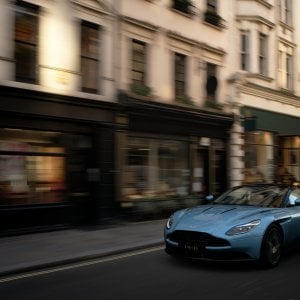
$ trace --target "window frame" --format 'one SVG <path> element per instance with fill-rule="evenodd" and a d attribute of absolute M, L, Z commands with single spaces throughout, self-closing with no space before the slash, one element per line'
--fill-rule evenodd
<path fill-rule="evenodd" d="M 250 54 L 249 50 L 250 45 L 249 40 L 250 42 L 250 32 L 246 30 L 242 30 L 241 32 L 240 47 L 240 66 L 241 70 L 248 71 L 249 71 L 250 61 Z"/>
<path fill-rule="evenodd" d="M 280 18 L 281 21 L 286 24 L 291 26 L 292 24 L 292 1 L 290 0 L 279 0 Z"/>
<path fill-rule="evenodd" d="M 39 29 L 39 8 L 37 5 L 17 0 L 15 7 L 15 21 L 14 44 L 15 74 L 15 80 L 19 82 L 29 83 L 33 84 L 37 84 L 38 80 L 38 51 Z M 21 13 L 25 15 L 26 19 L 30 16 L 31 21 L 26 28 L 23 24 L 18 22 L 17 15 Z M 29 55 L 26 59 L 19 57 L 20 53 Z M 30 29 L 30 25 L 35 27 L 30 31 L 25 31 Z M 21 34 L 25 35 L 23 40 Z M 28 53 L 24 53 L 24 49 Z M 28 35 L 26 38 L 26 34 Z"/>
<path fill-rule="evenodd" d="M 259 51 L 258 55 L 259 65 L 259 73 L 262 75 L 267 76 L 268 74 L 268 38 L 266 34 L 260 33 L 259 34 Z"/>
<path fill-rule="evenodd" d="M 213 13 L 217 13 L 218 5 L 218 4 L 217 0 L 207 0 L 206 3 L 207 11 Z"/>
<path fill-rule="evenodd" d="M 81 84 L 81 91 L 89 93 L 93 93 L 95 94 L 99 93 L 99 87 L 100 55 L 100 33 L 101 29 L 100 25 L 85 20 L 81 20 L 80 29 L 81 27 L 80 45 L 81 49 L 80 55 L 81 75 L 82 79 Z M 89 51 L 85 51 L 85 48 L 91 48 L 91 46 L 94 46 L 90 39 L 86 45 L 85 42 L 86 34 L 84 37 L 83 32 L 85 30 L 95 30 L 97 33 L 97 38 L 98 36 L 96 47 L 97 48 L 96 53 L 86 53 Z M 83 79 L 87 80 L 90 76 L 90 65 L 87 69 L 89 71 L 85 72 L 83 69 L 86 67 L 85 63 L 93 63 L 93 71 L 96 77 L 94 83 L 92 87 L 86 86 Z M 91 34 L 90 38 L 93 35 Z"/>
<path fill-rule="evenodd" d="M 286 56 L 286 88 L 290 90 L 293 88 L 293 56 L 287 53 Z"/>
<path fill-rule="evenodd" d="M 185 97 L 186 95 L 186 81 L 187 69 L 186 71 L 187 65 L 187 56 L 181 53 L 175 51 L 174 56 L 174 90 L 175 98 L 180 97 Z"/>
<path fill-rule="evenodd" d="M 143 41 L 136 39 L 132 39 L 131 42 L 131 83 L 134 84 L 142 85 L 146 86 L 147 76 L 147 43 Z M 142 46 L 141 52 L 133 46 L 137 45 Z M 141 64 L 142 66 L 142 70 L 139 70 L 139 68 L 134 66 L 136 62 L 137 65 Z M 141 79 L 134 78 L 134 74 L 139 74 L 141 75 Z M 141 59 L 140 60 L 135 56 L 137 56 L 141 55 Z"/>

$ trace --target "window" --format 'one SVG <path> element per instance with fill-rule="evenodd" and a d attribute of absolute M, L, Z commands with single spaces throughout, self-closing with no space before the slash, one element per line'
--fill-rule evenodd
<path fill-rule="evenodd" d="M 215 26 L 219 26 L 218 27 L 222 24 L 221 23 L 222 18 L 218 15 L 217 10 L 217 1 L 215 0 L 207 0 L 207 6 L 206 11 L 204 17 L 205 17 L 205 21 Z"/>
<path fill-rule="evenodd" d="M 186 67 L 186 56 L 175 52 L 175 97 L 183 97 L 186 95 L 185 91 L 185 87 Z"/>
<path fill-rule="evenodd" d="M 191 9 L 193 5 L 191 0 L 173 0 L 173 3 L 172 8 L 174 8 L 176 10 L 183 12 L 187 14 L 189 14 L 191 13 Z"/>
<path fill-rule="evenodd" d="M 284 85 L 284 76 L 283 59 L 283 51 L 279 51 L 278 54 L 278 83 L 280 87 L 283 87 Z"/>
<path fill-rule="evenodd" d="M 207 0 L 207 10 L 208 12 L 217 13 L 217 0 Z"/>
<path fill-rule="evenodd" d="M 293 87 L 293 56 L 285 52 L 281 51 L 279 51 L 278 58 L 278 83 L 281 88 L 290 89 L 290 91 Z"/>
<path fill-rule="evenodd" d="M 132 67 L 131 71 L 132 83 L 134 84 L 145 85 L 146 77 L 146 44 L 143 42 L 136 40 L 132 40 Z"/>
<path fill-rule="evenodd" d="M 292 56 L 288 54 L 287 53 L 286 60 L 286 76 L 287 86 L 286 84 L 287 89 L 292 89 L 293 87 L 293 73 L 292 75 L 293 69 L 292 71 L 293 67 Z"/>
<path fill-rule="evenodd" d="M 275 155 L 274 155 L 277 142 L 276 136 L 272 132 L 255 131 L 251 132 L 245 132 L 245 176 L 244 181 L 249 183 L 252 182 L 273 182 L 274 178 L 274 173 Z"/>
<path fill-rule="evenodd" d="M 99 26 L 82 20 L 81 27 L 81 63 L 82 85 L 82 91 L 90 93 L 98 93 L 99 66 L 99 59 L 100 55 L 99 50 L 100 46 L 99 35 Z"/>
<path fill-rule="evenodd" d="M 183 141 L 134 137 L 129 137 L 128 141 L 127 160 L 122 188 L 123 199 L 133 201 L 143 199 L 160 199 L 176 195 L 181 196 L 189 194 L 190 180 L 190 175 L 188 161 L 188 143 Z"/>
<path fill-rule="evenodd" d="M 216 100 L 216 92 L 218 83 L 217 80 L 217 65 L 211 63 L 207 63 L 207 79 L 206 84 L 207 100 L 213 102 L 217 101 Z"/>
<path fill-rule="evenodd" d="M 15 47 L 14 51 L 15 61 L 15 71 L 16 81 L 31 83 L 37 83 L 37 61 L 38 39 L 38 14 L 39 10 L 37 6 L 21 1 L 16 1 L 15 26 Z"/>
<path fill-rule="evenodd" d="M 267 36 L 263 34 L 260 34 L 259 37 L 259 73 L 263 75 L 267 75 L 268 74 L 267 61 L 267 50 L 268 52 L 267 45 Z"/>
<path fill-rule="evenodd" d="M 241 34 L 241 67 L 240 65 L 241 70 L 249 71 L 249 32 L 247 31 L 242 31 Z"/>
<path fill-rule="evenodd" d="M 283 22 L 289 25 L 292 25 L 292 1 L 290 0 L 279 0 L 280 19 Z"/>
<path fill-rule="evenodd" d="M 46 132 L 16 129 L 2 128 L 0 131 L 0 205 L 20 205 L 39 204 L 56 203 L 65 201 L 66 183 L 66 153 L 62 140 L 63 134 L 58 132 Z"/>

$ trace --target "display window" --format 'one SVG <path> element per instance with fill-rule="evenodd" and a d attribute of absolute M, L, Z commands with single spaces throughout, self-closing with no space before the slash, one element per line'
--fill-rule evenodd
<path fill-rule="evenodd" d="M 153 139 L 134 137 L 128 137 L 127 162 L 125 168 L 122 191 L 123 200 L 127 200 L 154 199 L 155 197 L 164 198 L 172 196 L 183 196 L 189 194 L 190 180 L 190 173 L 188 163 L 188 143 L 181 141 Z"/>
<path fill-rule="evenodd" d="M 300 181 L 300 136 L 290 136 L 288 137 L 280 137 L 280 144 L 279 167 L 279 180 L 283 182 L 294 181 Z"/>
<path fill-rule="evenodd" d="M 248 183 L 261 182 L 273 182 L 275 178 L 275 172 L 274 168 L 275 164 L 275 154 L 278 147 L 276 142 L 276 138 L 274 134 L 270 132 L 258 131 L 252 132 L 245 132 L 245 165 L 244 182 Z"/>
<path fill-rule="evenodd" d="M 63 202 L 65 198 L 66 183 L 65 150 L 63 143 L 63 134 L 56 132 L 47 132 L 17 129 L 2 128 L 0 136 L 0 205 L 19 205 L 42 204 Z"/>

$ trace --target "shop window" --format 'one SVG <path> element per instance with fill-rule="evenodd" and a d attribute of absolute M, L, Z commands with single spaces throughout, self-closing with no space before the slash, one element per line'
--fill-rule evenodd
<path fill-rule="evenodd" d="M 62 144 L 62 137 L 61 133 L 11 129 L 1 129 L 0 148 L 0 205 L 19 205 L 42 204 L 63 202 L 65 199 L 65 192 L 66 188 L 65 183 L 65 150 Z"/>
<path fill-rule="evenodd" d="M 38 18 L 39 10 L 37 6 L 21 1 L 16 1 L 15 24 L 15 47 L 14 51 L 15 63 L 15 71 L 16 81 L 24 82 L 29 83 L 37 83 L 37 70 L 38 62 L 37 64 L 38 41 Z"/>
<path fill-rule="evenodd" d="M 287 183 L 287 181 L 300 181 L 300 136 L 292 136 L 290 137 L 280 137 L 280 156 L 278 170 L 278 179 L 279 181 Z"/>
<path fill-rule="evenodd" d="M 274 177 L 274 173 L 275 157 L 276 147 L 274 134 L 268 132 L 264 132 L 257 131 L 253 132 L 246 132 L 245 137 L 245 176 L 244 181 L 248 183 L 253 182 L 273 182 L 275 178 Z"/>
<path fill-rule="evenodd" d="M 123 191 L 122 189 L 124 200 L 132 201 L 137 200 L 153 199 L 158 197 L 161 199 L 177 195 L 188 195 L 190 182 L 189 183 L 188 155 L 188 144 L 184 142 L 167 140 L 156 140 L 152 139 L 131 137 L 129 140 L 127 158 L 127 164 L 124 176 Z"/>
<path fill-rule="evenodd" d="M 99 26 L 90 22 L 82 21 L 81 26 L 81 58 L 82 90 L 83 92 L 94 93 L 98 93 L 99 68 L 99 56 L 100 58 L 99 50 L 100 46 L 99 35 Z"/>

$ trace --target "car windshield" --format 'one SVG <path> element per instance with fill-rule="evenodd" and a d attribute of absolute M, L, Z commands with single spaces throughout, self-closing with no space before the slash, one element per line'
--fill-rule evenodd
<path fill-rule="evenodd" d="M 287 187 L 271 186 L 244 186 L 240 187 L 234 188 L 226 192 L 214 200 L 214 204 L 220 204 L 249 205 L 267 207 L 281 207 L 283 203 L 285 193 L 287 192 Z"/>

